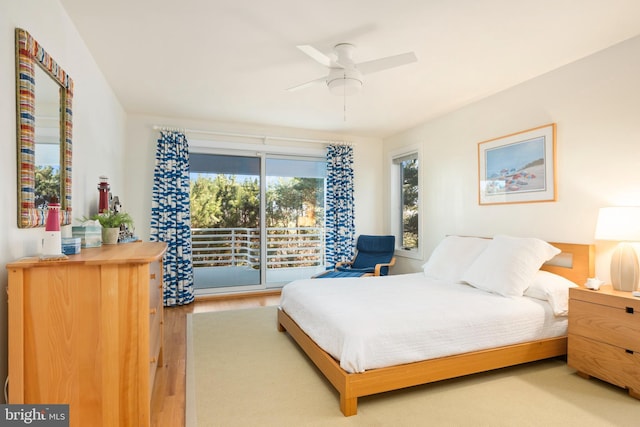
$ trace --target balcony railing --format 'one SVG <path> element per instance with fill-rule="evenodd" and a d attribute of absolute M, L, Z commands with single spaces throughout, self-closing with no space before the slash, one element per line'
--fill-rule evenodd
<path fill-rule="evenodd" d="M 238 267 L 259 268 L 260 262 L 260 237 L 258 228 L 193 228 L 192 233 L 192 248 L 193 264 L 195 268 L 204 267 Z M 267 247 L 267 268 L 274 268 L 315 267 L 324 265 L 324 229 L 319 227 L 273 227 L 267 229 L 266 243 Z"/>

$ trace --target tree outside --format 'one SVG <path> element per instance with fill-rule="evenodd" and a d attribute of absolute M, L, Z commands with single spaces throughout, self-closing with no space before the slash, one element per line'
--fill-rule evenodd
<path fill-rule="evenodd" d="M 46 208 L 53 195 L 59 200 L 61 199 L 60 194 L 60 174 L 58 169 L 55 169 L 51 166 L 36 166 L 35 171 L 35 208 Z"/>
<path fill-rule="evenodd" d="M 199 174 L 196 179 L 191 181 L 191 218 L 192 228 L 254 228 L 259 226 L 260 193 L 258 178 L 239 179 L 234 175 L 214 174 Z M 266 213 L 267 227 L 322 227 L 324 219 L 324 187 L 322 178 L 285 178 L 279 177 L 270 182 L 267 189 Z"/>
<path fill-rule="evenodd" d="M 419 221 L 418 208 L 418 159 L 412 159 L 402 162 L 402 181 L 403 215 L 402 219 L 403 223 L 403 238 L 402 247 L 407 248 L 418 248 L 418 225 Z"/>
<path fill-rule="evenodd" d="M 251 253 L 255 254 L 259 245 L 258 231 L 260 219 L 260 185 L 257 177 L 222 174 L 199 174 L 192 177 L 190 197 L 192 229 L 208 229 L 201 232 L 206 235 L 207 245 L 217 249 L 217 255 L 210 258 L 219 266 L 232 249 L 229 245 L 229 251 L 220 250 L 220 243 L 224 238 L 217 238 L 214 229 L 249 229 L 246 233 L 234 238 L 236 242 L 244 239 L 248 259 Z M 323 227 L 324 219 L 324 179 L 318 178 L 268 177 L 266 197 L 266 219 L 268 248 L 271 267 L 285 266 L 293 249 L 300 246 L 309 246 L 305 243 L 310 239 L 317 239 L 317 229 Z M 198 231 L 194 233 L 194 247 L 199 244 Z M 282 254 L 282 265 L 277 263 Z M 306 256 L 302 255 L 297 261 L 303 260 Z"/>

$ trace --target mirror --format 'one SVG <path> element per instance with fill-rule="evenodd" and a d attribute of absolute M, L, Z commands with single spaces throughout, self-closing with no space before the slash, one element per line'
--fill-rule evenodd
<path fill-rule="evenodd" d="M 60 160 L 60 109 L 59 105 L 60 93 L 60 87 L 39 67 L 34 67 L 36 84 L 35 103 L 35 125 L 34 136 L 35 148 L 34 159 L 35 163 L 34 168 L 35 177 L 34 192 L 35 209 L 46 209 L 51 198 L 55 196 L 59 200 L 61 199 Z"/>
<path fill-rule="evenodd" d="M 16 93 L 18 118 L 17 122 L 18 188 L 18 226 L 22 228 L 45 226 L 48 201 L 55 195 L 60 201 L 61 224 L 71 224 L 72 120 L 72 105 L 73 83 L 71 79 L 33 38 L 29 33 L 21 29 L 16 29 Z"/>

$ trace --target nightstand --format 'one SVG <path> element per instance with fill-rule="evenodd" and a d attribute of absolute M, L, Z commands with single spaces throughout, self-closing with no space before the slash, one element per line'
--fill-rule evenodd
<path fill-rule="evenodd" d="M 633 297 L 630 292 L 616 291 L 610 285 L 601 287 L 598 292 L 583 288 L 571 288 L 569 292 L 568 360 L 568 365 L 577 370 L 579 375 L 585 378 L 595 377 L 628 390 L 630 396 L 640 399 L 640 298 Z"/>

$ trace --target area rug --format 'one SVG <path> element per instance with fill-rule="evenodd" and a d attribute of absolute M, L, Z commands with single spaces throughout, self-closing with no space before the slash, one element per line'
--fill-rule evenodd
<path fill-rule="evenodd" d="M 588 380 L 578 377 L 562 359 L 552 359 L 367 397 L 360 397 L 357 416 L 344 417 L 340 411 L 338 394 L 288 335 L 277 331 L 275 306 L 249 309 L 188 315 L 187 323 L 187 427 L 270 426 L 581 426 L 637 426 L 640 419 L 640 402 L 628 396 L 626 391 L 594 379 Z"/>

